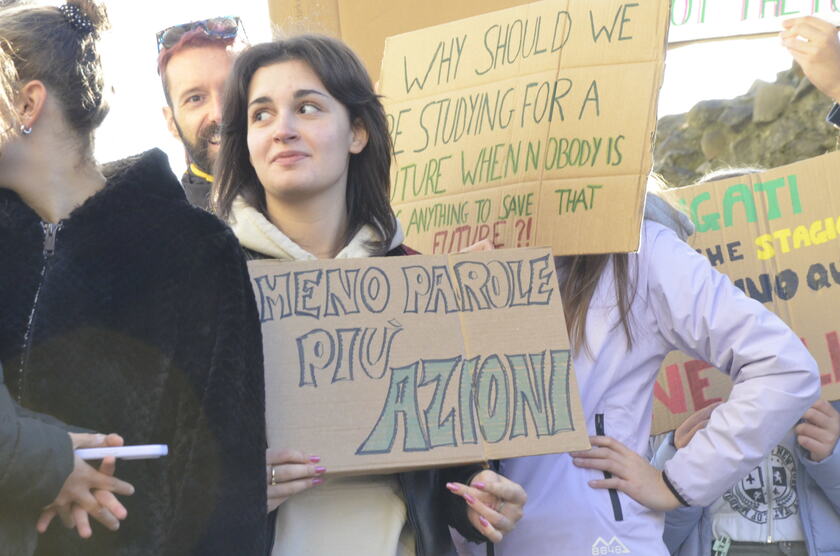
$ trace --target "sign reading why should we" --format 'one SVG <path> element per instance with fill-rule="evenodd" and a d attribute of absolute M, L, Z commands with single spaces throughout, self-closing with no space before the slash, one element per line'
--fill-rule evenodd
<path fill-rule="evenodd" d="M 396 153 L 392 171 L 392 201 L 409 243 L 425 253 L 451 253 L 485 238 L 499 247 L 551 245 L 556 255 L 631 251 L 638 248 L 644 190 L 651 161 L 651 141 L 656 121 L 656 103 L 663 72 L 668 13 L 667 2 L 608 0 L 549 0 L 520 6 L 389 38 L 386 42 L 380 83 Z"/>
<path fill-rule="evenodd" d="M 523 249 L 445 256 L 420 256 L 307 262 L 251 261 L 249 269 L 262 323 L 266 373 L 268 446 L 319 454 L 332 475 L 382 472 L 582 449 L 588 444 L 552 257 L 548 249 Z"/>
<path fill-rule="evenodd" d="M 840 399 L 840 235 L 840 193 L 835 178 L 840 174 L 840 153 L 832 153 L 766 172 L 668 191 L 689 213 L 697 228 L 689 241 L 715 268 L 729 276 L 736 286 L 777 314 L 801 337 L 819 364 L 823 388 L 822 397 L 828 400 Z M 654 389 L 654 433 L 672 430 L 693 412 L 717 401 L 726 400 L 732 384 L 728 377 L 707 363 L 675 352 L 666 361 Z"/>
<path fill-rule="evenodd" d="M 814 15 L 840 26 L 840 1 L 836 0 L 671 0 L 671 25 L 669 33 L 669 42 L 673 44 L 711 39 L 743 36 L 759 34 L 777 33 L 782 30 L 782 20 L 797 17 Z"/>

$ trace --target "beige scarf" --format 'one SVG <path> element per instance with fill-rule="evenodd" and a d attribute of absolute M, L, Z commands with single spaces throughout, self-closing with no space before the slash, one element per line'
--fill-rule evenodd
<path fill-rule="evenodd" d="M 316 260 L 315 256 L 301 247 L 288 237 L 259 211 L 250 205 L 240 196 L 233 201 L 231 216 L 229 223 L 242 246 L 270 257 L 290 261 Z M 366 258 L 372 256 L 369 245 L 371 241 L 378 239 L 377 233 L 371 226 L 367 225 L 361 228 L 352 239 L 335 257 L 339 259 L 350 258 Z M 402 244 L 404 237 L 401 227 L 397 221 L 397 231 L 389 247 L 390 250 Z"/>

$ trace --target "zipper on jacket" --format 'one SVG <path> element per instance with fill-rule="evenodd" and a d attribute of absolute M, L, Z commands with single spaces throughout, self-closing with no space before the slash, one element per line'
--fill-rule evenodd
<path fill-rule="evenodd" d="M 765 470 L 766 476 L 765 480 L 767 500 L 768 516 L 768 534 L 766 542 L 769 544 L 774 542 L 773 537 L 773 530 L 774 522 L 773 509 L 774 503 L 773 486 L 774 478 L 772 474 L 772 466 L 769 457 L 765 457 Z"/>
<path fill-rule="evenodd" d="M 608 489 L 613 511 L 615 521 L 623 521 L 623 513 L 618 494 L 617 489 Z M 605 436 L 604 416 L 603 412 L 595 415 L 595 423 L 596 435 L 601 436 Z M 612 474 L 606 471 L 603 472 L 605 479 L 611 478 Z"/>
<path fill-rule="evenodd" d="M 17 375 L 17 387 L 16 400 L 19 404 L 23 401 L 24 393 L 24 374 L 31 354 L 33 325 L 41 290 L 43 286 L 49 261 L 54 253 L 55 249 L 57 234 L 62 227 L 62 223 L 45 223 L 41 223 L 44 232 L 43 251 L 43 259 L 39 282 L 33 301 L 32 307 L 28 318 L 27 325 L 24 337 L 24 343 Z"/>

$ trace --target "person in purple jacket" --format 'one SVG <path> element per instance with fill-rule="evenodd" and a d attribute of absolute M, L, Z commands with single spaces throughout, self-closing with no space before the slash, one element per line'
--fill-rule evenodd
<path fill-rule="evenodd" d="M 557 258 L 556 262 L 575 356 L 574 362 L 588 430 L 594 432 L 591 450 L 581 453 L 518 458 L 501 461 L 501 473 L 524 486 L 529 495 L 527 514 L 496 548 L 496 555 L 614 554 L 663 555 L 668 553 L 662 538 L 664 513 L 682 505 L 705 506 L 720 497 L 730 486 L 756 466 L 816 400 L 820 388 L 816 364 L 795 333 L 758 302 L 747 297 L 661 221 L 671 221 L 682 233 L 690 232 L 690 221 L 650 195 L 638 253 Z M 730 375 L 734 383 L 731 398 L 717 409 L 706 426 L 659 471 L 639 454 L 646 453 L 651 423 L 653 385 L 665 356 L 675 349 L 707 361 Z"/>
<path fill-rule="evenodd" d="M 671 554 L 679 556 L 706 556 L 712 551 L 715 556 L 804 556 L 811 554 L 825 556 L 840 556 L 840 452 L 837 447 L 840 436 L 840 401 L 830 402 L 820 400 L 805 412 L 803 418 L 761 462 L 709 506 L 683 507 L 666 513 L 664 540 Z M 694 413 L 673 432 L 668 434 L 656 452 L 653 463 L 660 468 L 679 450 L 688 444 L 696 432 L 706 425 L 717 404 L 713 404 Z"/>

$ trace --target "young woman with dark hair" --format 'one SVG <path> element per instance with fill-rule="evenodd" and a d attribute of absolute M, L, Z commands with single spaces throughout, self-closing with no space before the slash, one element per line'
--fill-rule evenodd
<path fill-rule="evenodd" d="M 236 237 L 215 218 L 189 205 L 162 152 L 154 150 L 116 165 L 107 180 L 100 172 L 93 157 L 93 133 L 107 113 L 98 47 L 99 32 L 108 25 L 104 8 L 91 0 L 76 0 L 58 7 L 15 2 L 0 9 L 0 49 L 13 60 L 15 72 L 13 112 L 19 127 L 3 142 L 0 163 L 0 356 L 8 389 L 18 404 L 89 430 L 118 430 L 129 444 L 164 443 L 170 447 L 167 458 L 122 463 L 119 474 L 138 489 L 124 504 L 130 517 L 114 533 L 95 525 L 92 538 L 84 540 L 60 527 L 50 526 L 38 541 L 37 555 L 261 555 L 265 549 L 264 400 L 260 329 L 247 271 Z"/>
<path fill-rule="evenodd" d="M 343 203 L 327 203 L 325 198 L 317 196 L 318 205 L 330 206 L 332 215 L 320 214 L 322 222 L 333 221 L 339 233 L 321 233 L 332 238 L 333 252 L 312 253 L 320 258 L 335 257 L 340 249 L 348 244 L 360 230 L 368 226 L 373 233 L 370 256 L 385 255 L 398 232 L 388 195 L 391 145 L 384 110 L 372 89 L 365 69 L 352 51 L 325 39 L 308 36 L 281 42 L 263 44 L 250 50 L 247 57 L 236 64 L 234 78 L 229 79 L 225 112 L 224 141 L 220 147 L 220 157 L 224 156 L 225 164 L 218 163 L 214 202 L 218 216 L 227 220 L 238 206 L 245 204 L 264 215 L 280 210 L 294 216 L 300 208 L 311 204 L 312 188 L 321 186 L 314 184 L 309 189 L 290 177 L 290 185 L 262 183 L 258 174 L 261 164 L 289 161 L 290 172 L 297 172 L 297 157 L 308 159 L 321 154 L 286 156 L 277 161 L 260 161 L 252 158 L 251 141 L 257 149 L 257 132 L 267 126 L 248 119 L 255 99 L 249 99 L 252 77 L 262 68 L 282 62 L 308 67 L 322 83 L 321 87 L 340 104 L 348 120 L 342 130 L 344 137 L 316 137 L 329 146 L 337 140 L 352 141 L 347 147 L 350 157 L 337 153 L 337 159 L 312 160 L 338 180 L 343 177 L 346 182 L 328 192 Z M 303 110 L 310 110 L 310 120 L 317 114 L 316 104 L 308 104 Z M 325 96 L 319 92 L 309 91 L 311 97 Z"/>
<path fill-rule="evenodd" d="M 256 46 L 238 56 L 226 92 L 220 152 L 215 171 L 213 202 L 218 214 L 229 221 L 246 252 L 253 258 L 277 258 L 285 261 L 408 255 L 414 252 L 401 244 L 403 236 L 388 201 L 391 148 L 384 110 L 361 63 L 345 45 L 331 38 L 308 35 Z M 330 479 L 317 454 L 303 454 L 291 449 L 278 449 L 267 452 L 269 509 L 278 508 L 273 554 L 362 554 L 373 556 L 448 554 L 452 548 L 448 525 L 452 525 L 473 540 L 500 540 L 521 516 L 526 493 L 519 486 L 490 471 L 474 466 L 387 475 Z"/>

